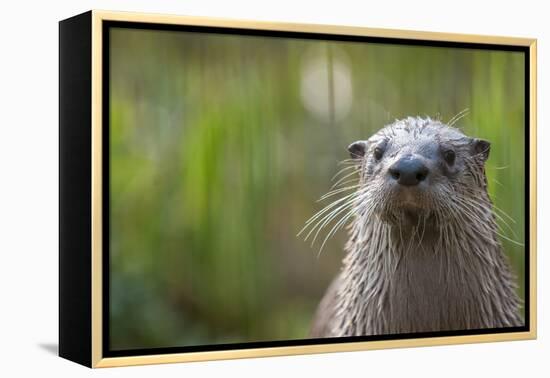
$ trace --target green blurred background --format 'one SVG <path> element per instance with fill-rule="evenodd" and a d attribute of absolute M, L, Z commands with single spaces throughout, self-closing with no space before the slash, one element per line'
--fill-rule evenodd
<path fill-rule="evenodd" d="M 346 146 L 353 141 L 366 138 L 387 123 L 409 115 L 440 117 L 445 122 L 467 107 L 470 113 L 456 124 L 468 134 L 492 141 L 491 155 L 487 164 L 490 192 L 495 204 L 514 219 L 513 231 L 503 226 L 501 233 L 523 244 L 524 240 L 524 58 L 522 53 L 512 52 L 310 40 L 113 28 L 110 35 L 110 220 L 110 346 L 114 350 L 305 338 L 317 304 L 340 265 L 346 233 L 340 230 L 317 258 L 319 243 L 312 247 L 296 235 L 309 217 L 328 203 L 315 201 L 331 187 L 331 178 L 341 167 L 338 162 L 348 157 Z M 524 297 L 524 247 L 502 240 L 518 279 L 520 296 Z"/>

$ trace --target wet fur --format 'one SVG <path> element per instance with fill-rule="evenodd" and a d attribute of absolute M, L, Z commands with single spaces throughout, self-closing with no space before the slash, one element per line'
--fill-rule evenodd
<path fill-rule="evenodd" d="M 476 151 L 473 146 L 476 140 L 465 136 L 458 130 L 431 119 L 407 118 L 386 127 L 367 141 L 370 150 L 382 139 L 400 141 L 395 153 L 430 137 L 436 144 L 452 144 L 460 158 L 446 180 L 436 175 L 433 179 L 434 190 L 429 196 L 418 193 L 418 207 L 403 206 L 385 185 L 381 172 L 385 167 L 373 162 L 369 152 L 355 161 L 360 180 L 350 210 L 350 234 L 342 269 L 327 291 L 318 308 L 311 330 L 311 337 L 330 337 L 474 329 L 519 326 L 523 325 L 514 279 L 498 239 L 498 228 L 488 194 L 484 166 L 489 151 Z"/>

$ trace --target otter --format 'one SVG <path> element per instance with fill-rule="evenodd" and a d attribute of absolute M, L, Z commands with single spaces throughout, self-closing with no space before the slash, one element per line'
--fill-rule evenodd
<path fill-rule="evenodd" d="M 328 194 L 340 193 L 351 188 L 353 192 L 334 202 L 322 211 L 324 216 L 317 215 L 317 225 L 324 226 L 338 214 L 346 214 L 328 236 L 350 219 L 349 238 L 345 248 L 346 253 L 341 270 L 328 289 L 319 304 L 311 327 L 310 336 L 316 338 L 414 333 L 522 326 L 521 302 L 516 293 L 515 279 L 499 241 L 499 232 L 491 200 L 488 196 L 485 163 L 489 157 L 490 143 L 485 140 L 469 137 L 453 126 L 431 118 L 409 117 L 386 126 L 368 139 L 355 142 L 348 147 L 351 156 L 349 169 L 357 173 L 357 183 Z"/>

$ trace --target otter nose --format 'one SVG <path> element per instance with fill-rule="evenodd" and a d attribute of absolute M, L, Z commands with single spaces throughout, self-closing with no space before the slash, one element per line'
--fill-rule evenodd
<path fill-rule="evenodd" d="M 392 178 L 396 180 L 400 185 L 409 186 L 413 186 L 417 185 L 422 181 L 424 181 L 429 173 L 429 169 L 425 166 L 421 160 L 410 155 L 400 159 L 389 168 L 389 172 Z"/>

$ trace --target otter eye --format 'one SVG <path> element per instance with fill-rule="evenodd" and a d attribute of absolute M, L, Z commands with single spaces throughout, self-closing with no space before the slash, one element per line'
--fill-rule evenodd
<path fill-rule="evenodd" d="M 380 160 L 382 157 L 384 153 L 384 150 L 380 147 L 376 147 L 374 150 L 374 156 L 376 160 Z"/>
<path fill-rule="evenodd" d="M 444 160 L 450 165 L 454 164 L 456 157 L 456 155 L 454 151 L 452 150 L 446 150 L 443 154 Z"/>

